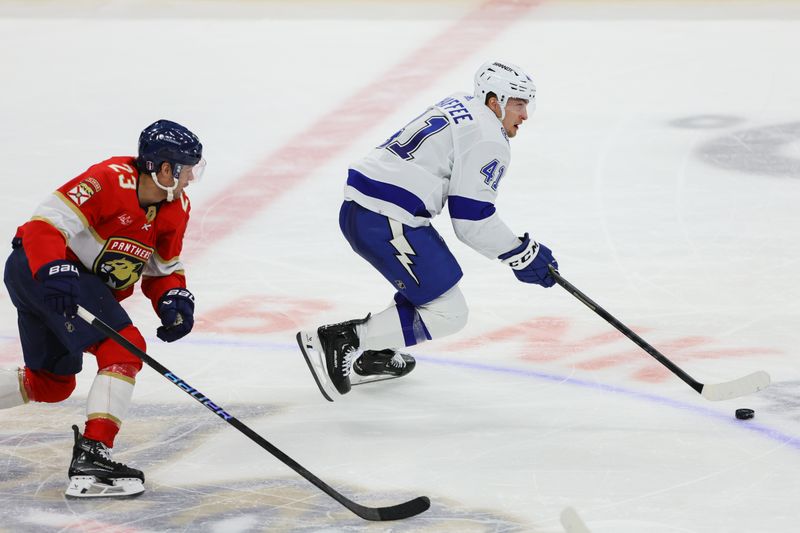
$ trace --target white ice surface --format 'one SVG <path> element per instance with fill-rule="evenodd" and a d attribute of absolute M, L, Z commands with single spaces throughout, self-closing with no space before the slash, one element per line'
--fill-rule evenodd
<path fill-rule="evenodd" d="M 795 533 L 800 521 L 800 378 L 798 372 L 800 181 L 800 7 L 792 2 L 438 2 L 427 8 L 423 2 L 138 2 L 89 0 L 80 2 L 0 2 L 0 157 L 3 181 L 0 233 L 8 242 L 44 194 L 109 155 L 133 154 L 140 129 L 160 117 L 181 121 L 201 135 L 209 165 L 203 182 L 190 188 L 194 214 L 186 247 L 189 283 L 198 300 L 196 331 L 180 343 L 162 344 L 153 334 L 158 321 L 140 293 L 125 304 L 149 342 L 148 353 L 343 494 L 365 505 L 390 505 L 422 494 L 432 498 L 432 510 L 410 521 L 380 524 L 361 521 L 148 368 L 139 373 L 132 411 L 118 438 L 115 457 L 145 470 L 148 491 L 126 502 L 64 501 L 73 422 L 80 424 L 95 365 L 89 356 L 74 396 L 60 405 L 32 405 L 0 413 L 0 531 L 492 531 L 561 532 L 560 512 L 572 505 L 594 533 Z M 359 388 L 331 405 L 319 393 L 294 342 L 295 330 L 378 312 L 392 297 L 392 288 L 351 251 L 338 231 L 337 216 L 347 164 L 395 131 L 432 101 L 455 90 L 469 90 L 474 68 L 494 56 L 524 65 L 537 80 L 539 108 L 512 142 L 513 164 L 502 184 L 498 210 L 509 225 L 551 246 L 564 276 L 701 382 L 715 383 L 764 369 L 772 375 L 772 387 L 746 399 L 709 403 L 559 287 L 548 290 L 519 284 L 510 272 L 458 243 L 445 216 L 434 223 L 462 264 L 471 322 L 460 334 L 412 349 L 419 367 L 406 379 Z M 15 313 L 5 291 L 0 291 L 0 366 L 20 363 Z M 755 408 L 756 418 L 740 422 L 732 416 L 737 407 Z"/>

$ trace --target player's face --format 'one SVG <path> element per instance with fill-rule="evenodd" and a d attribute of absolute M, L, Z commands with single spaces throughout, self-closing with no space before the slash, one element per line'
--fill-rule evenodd
<path fill-rule="evenodd" d="M 178 180 L 177 188 L 175 189 L 174 196 L 177 198 L 181 196 L 183 189 L 187 187 L 190 183 L 194 181 L 194 176 L 193 172 L 194 166 L 186 165 L 182 165 L 179 175 Z"/>
<path fill-rule="evenodd" d="M 184 188 L 187 186 L 191 176 L 191 167 L 187 168 L 183 166 L 178 178 L 177 185 L 173 191 L 173 199 L 181 198 L 180 197 Z M 172 174 L 172 167 L 166 162 L 157 176 L 158 181 L 162 186 L 171 188 L 176 185 L 175 181 Z M 167 192 L 161 189 L 159 189 L 157 194 L 162 197 L 158 200 L 163 200 L 167 198 Z"/>
<path fill-rule="evenodd" d="M 506 105 L 505 116 L 502 122 L 504 128 L 509 138 L 515 137 L 522 123 L 529 118 L 527 110 L 528 104 L 527 100 L 515 98 L 510 98 Z"/>
<path fill-rule="evenodd" d="M 183 190 L 191 183 L 199 181 L 205 167 L 205 160 L 201 160 L 197 165 L 181 165 L 177 186 L 173 193 L 174 198 L 179 198 Z M 159 182 L 166 187 L 171 187 L 175 184 L 172 175 L 172 169 L 165 165 L 164 171 L 159 176 Z"/>

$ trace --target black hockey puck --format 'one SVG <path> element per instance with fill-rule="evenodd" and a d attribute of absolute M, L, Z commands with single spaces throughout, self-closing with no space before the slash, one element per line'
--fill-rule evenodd
<path fill-rule="evenodd" d="M 750 419 L 754 417 L 754 410 L 746 408 L 736 409 L 735 414 L 736 418 L 742 420 Z"/>

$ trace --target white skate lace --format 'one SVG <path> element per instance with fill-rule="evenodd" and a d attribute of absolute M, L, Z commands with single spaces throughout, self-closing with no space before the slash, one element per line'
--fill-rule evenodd
<path fill-rule="evenodd" d="M 110 450 L 104 446 L 101 446 L 97 448 L 96 453 L 102 457 L 106 460 L 113 463 L 114 462 L 112 459 Z"/>
<path fill-rule="evenodd" d="M 111 456 L 111 450 L 102 443 L 97 442 L 95 445 L 87 445 L 82 448 L 92 454 L 97 455 L 110 462 L 114 463 Z"/>
<path fill-rule="evenodd" d="M 395 352 L 392 358 L 389 362 L 390 365 L 396 368 L 405 368 L 406 364 L 405 360 L 399 352 Z"/>
<path fill-rule="evenodd" d="M 348 347 L 344 354 L 344 359 L 342 369 L 342 373 L 344 377 L 348 377 L 350 375 L 353 365 L 355 361 L 363 352 L 363 350 L 353 348 L 349 346 Z"/>

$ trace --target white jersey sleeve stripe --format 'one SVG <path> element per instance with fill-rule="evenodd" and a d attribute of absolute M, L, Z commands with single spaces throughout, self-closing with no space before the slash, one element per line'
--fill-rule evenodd
<path fill-rule="evenodd" d="M 143 276 L 156 277 L 161 277 L 169 275 L 177 272 L 183 274 L 184 266 L 179 257 L 173 258 L 172 260 L 166 261 L 159 256 L 154 252 L 150 257 L 144 267 Z"/>
<path fill-rule="evenodd" d="M 33 219 L 37 218 L 44 219 L 49 222 L 62 233 L 67 235 L 68 240 L 86 229 L 89 224 L 82 212 L 59 192 L 55 192 L 54 194 L 50 195 L 35 209 Z"/>

